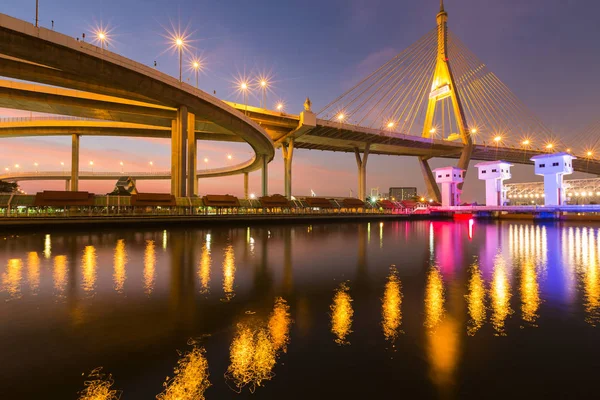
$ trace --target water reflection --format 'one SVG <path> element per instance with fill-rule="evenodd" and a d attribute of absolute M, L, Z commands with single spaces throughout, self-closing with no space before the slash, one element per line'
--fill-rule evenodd
<path fill-rule="evenodd" d="M 280 350 L 286 353 L 287 349 L 287 345 L 289 341 L 289 334 L 291 319 L 287 302 L 282 298 L 277 298 L 275 302 L 274 308 L 269 319 L 268 326 L 273 345 L 276 351 Z"/>
<path fill-rule="evenodd" d="M 520 289 L 522 302 L 521 309 L 523 321 L 534 324 L 538 317 L 537 313 L 540 305 L 540 299 L 538 277 L 536 267 L 532 261 L 527 261 L 522 265 L 521 274 L 521 285 Z"/>
<path fill-rule="evenodd" d="M 438 268 L 434 266 L 429 270 L 425 292 L 425 319 L 424 324 L 427 329 L 435 329 L 443 318 L 445 312 L 444 305 L 445 300 L 444 295 L 444 288 L 441 274 Z"/>
<path fill-rule="evenodd" d="M 204 399 L 204 393 L 210 385 L 209 377 L 208 362 L 205 356 L 205 352 L 203 348 L 199 347 L 192 342 L 193 350 L 184 353 L 180 353 L 180 357 L 174 370 L 174 374 L 173 378 L 167 378 L 163 385 L 165 388 L 163 392 L 155 397 L 160 400 L 188 400 L 196 399 L 200 400 Z"/>
<path fill-rule="evenodd" d="M 21 295 L 22 267 L 23 268 L 22 260 L 13 258 L 8 261 L 6 269 L 2 277 L 2 285 L 3 291 L 6 291 L 9 295 L 11 299 L 19 298 Z"/>
<path fill-rule="evenodd" d="M 37 252 L 31 252 L 28 254 L 27 269 L 27 278 L 31 292 L 36 293 L 39 287 L 40 281 L 40 259 Z"/>
<path fill-rule="evenodd" d="M 600 320 L 600 277 L 598 264 L 598 260 L 600 257 L 600 246 L 597 246 L 597 242 L 593 231 L 591 229 L 587 238 L 588 246 L 588 254 L 587 261 L 582 269 L 582 274 L 584 294 L 584 306 L 586 313 L 586 322 L 593 326 L 596 326 Z M 600 240 L 600 232 L 598 237 Z"/>
<path fill-rule="evenodd" d="M 238 323 L 235 336 L 230 347 L 230 364 L 225 375 L 227 382 L 233 385 L 235 390 L 240 392 L 247 386 L 252 393 L 265 381 L 270 380 L 274 376 L 273 369 L 276 363 L 279 352 L 285 352 L 289 339 L 289 327 L 291 322 L 288 305 L 281 297 L 275 300 L 274 308 L 266 324 L 262 321 L 252 321 L 252 323 Z"/>
<path fill-rule="evenodd" d="M 89 293 L 93 293 L 95 289 L 97 269 L 97 263 L 96 250 L 94 246 L 86 246 L 84 250 L 82 261 L 82 267 L 83 277 L 82 286 L 83 290 Z"/>
<path fill-rule="evenodd" d="M 382 300 L 382 326 L 384 335 L 387 340 L 394 341 L 400 332 L 400 328 L 402 321 L 402 310 L 401 312 L 402 300 L 401 283 L 396 268 L 392 268 L 389 275 L 385 286 L 383 299 Z"/>
<path fill-rule="evenodd" d="M 125 242 L 123 239 L 119 239 L 116 245 L 114 255 L 114 274 L 113 272 L 114 288 L 116 292 L 123 293 L 124 284 L 126 279 L 126 274 L 127 254 L 125 246 Z"/>
<path fill-rule="evenodd" d="M 495 259 L 491 293 L 492 316 L 491 320 L 497 335 L 506 335 L 505 330 L 505 320 L 512 312 L 510 305 L 511 292 L 509 279 L 508 279 L 505 262 L 502 255 L 498 254 Z"/>
<path fill-rule="evenodd" d="M 154 288 L 156 271 L 155 270 L 156 260 L 155 249 L 155 245 L 153 240 L 147 240 L 146 245 L 144 257 L 144 265 L 143 276 L 144 290 L 147 295 L 151 294 Z"/>
<path fill-rule="evenodd" d="M 351 344 L 346 339 L 351 332 L 352 320 L 354 312 L 352 306 L 352 299 L 349 293 L 349 288 L 346 283 L 342 283 L 336 290 L 330 310 L 331 310 L 331 331 L 336 337 L 335 342 L 341 345 Z"/>
<path fill-rule="evenodd" d="M 469 315 L 470 319 L 467 328 L 467 334 L 472 337 L 483 325 L 485 321 L 486 315 L 485 297 L 486 291 L 485 284 L 478 264 L 474 263 L 470 268 L 471 277 L 469 281 L 468 292 L 466 297 Z"/>
<path fill-rule="evenodd" d="M 116 390 L 112 388 L 114 382 L 111 375 L 102 374 L 102 368 L 97 368 L 91 372 L 84 383 L 84 389 L 78 394 L 80 395 L 79 400 L 118 400 L 120 397 L 120 391 Z"/>
<path fill-rule="evenodd" d="M 206 234 L 206 240 L 203 246 L 200 259 L 200 263 L 198 271 L 200 282 L 201 293 L 207 294 L 209 292 L 211 267 L 212 262 L 211 257 L 211 234 Z"/>
<path fill-rule="evenodd" d="M 234 287 L 235 273 L 236 269 L 235 264 L 235 259 L 233 247 L 232 245 L 228 245 L 226 249 L 225 249 L 223 265 L 223 289 L 225 296 L 225 300 L 228 301 L 235 296 Z"/>
<path fill-rule="evenodd" d="M 46 234 L 45 236 L 44 247 L 44 256 L 47 260 L 48 259 L 51 257 L 51 236 L 50 234 Z"/>
<path fill-rule="evenodd" d="M 64 293 L 66 287 L 67 281 L 67 257 L 63 255 L 58 255 L 60 256 L 55 256 L 54 261 L 53 275 L 54 287 L 60 296 Z"/>

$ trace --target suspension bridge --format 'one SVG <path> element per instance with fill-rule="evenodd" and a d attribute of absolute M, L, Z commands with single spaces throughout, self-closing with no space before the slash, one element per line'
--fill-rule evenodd
<path fill-rule="evenodd" d="M 0 137 L 50 136 L 63 135 L 72 136 L 72 155 L 70 171 L 61 173 L 1 171 L 0 179 L 15 181 L 27 179 L 64 179 L 72 190 L 77 190 L 79 179 L 114 179 L 117 173 L 85 174 L 79 170 L 79 137 L 84 135 L 167 138 L 171 140 L 171 170 L 155 174 L 127 173 L 140 179 L 171 179 L 171 193 L 179 197 L 198 195 L 198 177 L 243 174 L 247 194 L 248 173 L 258 170 L 262 172 L 262 194 L 268 195 L 268 163 L 275 157 L 275 150 L 281 148 L 284 161 L 285 195 L 290 199 L 292 192 L 292 164 L 294 148 L 354 153 L 357 162 L 359 198 L 366 199 L 367 160 L 370 154 L 410 156 L 418 159 L 430 198 L 439 199 L 440 195 L 428 162 L 432 158 L 458 159 L 458 167 L 467 170 L 472 159 L 489 161 L 501 159 L 518 164 L 531 164 L 531 156 L 558 151 L 572 152 L 579 157 L 573 163 L 574 170 L 600 175 L 600 163 L 592 149 L 578 146 L 589 132 L 585 132 L 570 144 L 543 124 L 486 65 L 473 54 L 448 28 L 448 15 L 441 1 L 434 29 L 321 109 L 313 112 L 311 100 L 306 99 L 303 112 L 297 115 L 240 104 L 226 102 L 149 67 L 104 49 L 5 15 L 0 14 L 0 75 L 8 79 L 0 81 L 0 107 L 54 114 L 56 118 L 9 119 L 0 121 Z M 255 154 L 244 163 L 212 171 L 199 170 L 196 164 L 198 140 L 247 142 Z"/>

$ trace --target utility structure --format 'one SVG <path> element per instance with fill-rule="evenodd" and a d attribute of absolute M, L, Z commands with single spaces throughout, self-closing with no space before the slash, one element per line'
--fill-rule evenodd
<path fill-rule="evenodd" d="M 444 8 L 443 0 L 440 0 L 440 10 L 437 16 L 437 57 L 430 91 L 428 97 L 428 104 L 423 128 L 422 137 L 429 138 L 436 132 L 433 122 L 437 109 L 443 113 L 444 109 L 443 99 L 450 99 L 458 133 L 449 135 L 447 139 L 452 140 L 460 139 L 464 145 L 458 163 L 458 168 L 464 170 L 463 179 L 470 162 L 473 147 L 473 143 L 459 93 L 453 75 L 448 52 L 448 30 L 447 25 L 448 15 Z M 439 201 L 439 192 L 435 190 L 427 159 L 421 156 L 420 162 L 427 188 L 429 192 L 429 196 Z M 458 190 L 462 190 L 463 181 L 458 186 Z M 452 129 L 452 123 L 449 128 Z"/>
<path fill-rule="evenodd" d="M 504 161 L 491 161 L 476 164 L 475 166 L 478 170 L 479 180 L 486 180 L 486 206 L 502 206 L 506 203 L 507 197 L 507 189 L 504 188 L 504 180 L 511 179 L 511 173 L 510 168 L 514 165 Z"/>
<path fill-rule="evenodd" d="M 559 206 L 564 204 L 567 196 L 563 179 L 565 175 L 573 174 L 573 160 L 577 158 L 569 153 L 561 152 L 559 153 L 538 155 L 531 158 L 535 165 L 535 174 L 544 176 L 544 205 L 554 205 Z"/>
<path fill-rule="evenodd" d="M 456 167 L 450 166 L 448 167 L 438 168 L 433 171 L 436 182 L 441 184 L 442 190 L 441 202 L 443 207 L 460 205 L 460 198 L 461 190 L 458 186 L 464 182 L 465 171 Z"/>

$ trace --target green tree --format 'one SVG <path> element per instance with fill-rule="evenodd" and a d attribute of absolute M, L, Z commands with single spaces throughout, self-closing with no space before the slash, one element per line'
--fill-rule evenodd
<path fill-rule="evenodd" d="M 18 191 L 19 187 L 17 183 L 15 182 L 7 182 L 0 180 L 0 193 L 14 193 Z"/>

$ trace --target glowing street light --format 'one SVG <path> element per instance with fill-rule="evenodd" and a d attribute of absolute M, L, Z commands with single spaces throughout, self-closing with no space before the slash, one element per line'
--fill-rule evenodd
<path fill-rule="evenodd" d="M 471 134 L 477 134 L 477 130 L 478 129 L 475 128 L 471 129 Z"/>
<path fill-rule="evenodd" d="M 39 172 L 38 169 L 39 164 L 36 162 L 34 162 L 35 170 L 36 168 L 36 173 Z"/>
<path fill-rule="evenodd" d="M 196 85 L 197 90 L 199 86 L 199 72 L 202 68 L 202 61 L 198 58 L 194 58 L 196 59 L 192 59 L 191 64 L 191 68 L 195 71 Z"/>
<path fill-rule="evenodd" d="M 340 122 L 344 120 L 345 116 L 343 113 L 341 113 L 337 115 L 338 122 L 339 120 Z"/>
<path fill-rule="evenodd" d="M 64 162 L 60 162 L 62 168 L 62 172 L 66 171 L 65 170 L 64 168 L 65 164 Z"/>
<path fill-rule="evenodd" d="M 179 79 L 181 83 L 182 81 L 182 58 L 184 43 L 184 39 L 180 36 L 178 36 L 174 38 L 174 43 L 177 48 L 178 48 L 179 56 Z"/>
<path fill-rule="evenodd" d="M 100 30 L 96 32 L 96 39 L 100 42 L 101 46 L 101 49 L 104 50 L 104 45 L 107 40 L 108 40 L 107 35 L 107 33 L 102 30 Z"/>
<path fill-rule="evenodd" d="M 91 160 L 89 163 L 91 170 L 92 174 L 94 172 L 93 168 L 94 164 L 93 160 L 92 162 Z"/>
<path fill-rule="evenodd" d="M 502 141 L 502 137 L 500 136 L 496 136 L 495 138 L 494 136 L 494 140 L 497 144 L 498 143 Z"/>
<path fill-rule="evenodd" d="M 239 86 L 239 90 L 242 92 L 245 106 L 245 113 L 247 116 L 247 107 L 248 105 L 247 96 L 249 88 L 248 83 L 245 81 L 241 81 Z"/>
<path fill-rule="evenodd" d="M 152 174 L 153 171 L 153 161 L 150 161 L 149 163 L 151 171 Z"/>
<path fill-rule="evenodd" d="M 549 150 L 553 149 L 554 145 L 552 143 L 548 143 L 546 146 L 546 149 Z"/>
<path fill-rule="evenodd" d="M 276 105 L 276 109 L 279 111 L 282 111 L 284 106 L 283 103 L 279 102 L 281 103 L 279 103 Z"/>
<path fill-rule="evenodd" d="M 259 83 L 262 93 L 262 97 L 261 108 L 266 108 L 266 92 L 269 85 L 269 83 L 267 79 L 265 78 L 259 78 Z"/>
<path fill-rule="evenodd" d="M 227 159 L 231 161 L 232 160 L 232 156 L 233 155 L 229 154 L 227 155 Z"/>
<path fill-rule="evenodd" d="M 429 132 L 431 134 L 435 134 L 436 132 L 436 128 L 434 127 L 432 127 Z"/>
<path fill-rule="evenodd" d="M 529 139 L 527 139 L 523 141 L 522 144 L 523 146 L 527 146 L 531 144 L 529 143 L 531 143 Z"/>
<path fill-rule="evenodd" d="M 120 161 L 121 171 L 122 174 L 124 171 L 124 162 L 122 161 Z"/>
<path fill-rule="evenodd" d="M 203 160 L 205 164 L 205 169 L 209 168 L 208 167 L 209 158 L 208 160 L 208 158 L 204 158 L 204 160 Z"/>
<path fill-rule="evenodd" d="M 387 128 L 389 129 L 393 129 L 395 125 L 396 124 L 392 121 L 391 121 L 387 123 Z"/>
<path fill-rule="evenodd" d="M 249 199 L 255 199 L 256 197 L 257 196 L 253 193 L 251 193 L 249 197 L 251 198 Z"/>
<path fill-rule="evenodd" d="M 588 157 L 592 157 L 593 153 L 592 151 L 587 151 L 587 153 L 586 153 Z"/>

